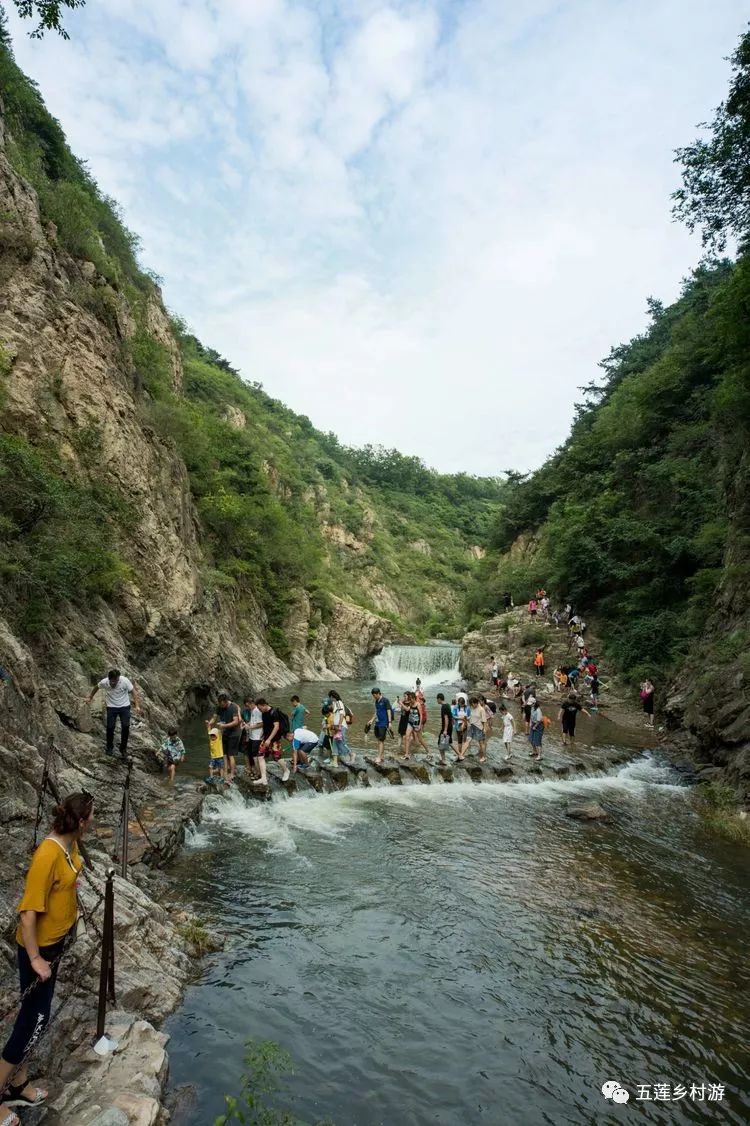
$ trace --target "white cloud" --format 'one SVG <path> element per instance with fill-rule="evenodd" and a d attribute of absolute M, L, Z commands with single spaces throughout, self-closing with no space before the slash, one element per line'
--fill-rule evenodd
<path fill-rule="evenodd" d="M 589 0 L 531 0 L 524 5 L 483 0 L 184 0 L 95 0 L 69 18 L 72 42 L 17 40 L 17 53 L 105 190 L 122 200 L 129 224 L 143 235 L 146 261 L 165 277 L 165 296 L 202 338 L 291 405 L 348 442 L 382 441 L 444 468 L 484 472 L 537 465 L 566 435 L 578 387 L 596 377 L 599 358 L 643 327 L 646 294 L 671 298 L 700 252 L 695 240 L 669 221 L 669 196 L 678 181 L 671 150 L 691 139 L 726 88 L 726 62 L 747 17 L 741 0 L 642 0 L 606 5 Z"/>

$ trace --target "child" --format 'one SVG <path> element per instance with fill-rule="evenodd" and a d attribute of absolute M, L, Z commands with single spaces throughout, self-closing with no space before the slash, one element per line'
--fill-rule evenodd
<path fill-rule="evenodd" d="M 544 649 L 540 647 L 536 649 L 536 651 L 533 662 L 536 676 L 541 677 L 545 676 L 545 664 Z"/>
<path fill-rule="evenodd" d="M 209 761 L 209 780 L 219 779 L 226 781 L 226 771 L 225 762 L 221 732 L 215 727 L 211 727 L 208 732 L 210 760 Z"/>
<path fill-rule="evenodd" d="M 170 727 L 167 732 L 167 736 L 162 742 L 160 750 L 165 767 L 166 766 L 170 784 L 175 782 L 176 766 L 185 756 L 185 747 L 178 735 L 177 727 Z"/>

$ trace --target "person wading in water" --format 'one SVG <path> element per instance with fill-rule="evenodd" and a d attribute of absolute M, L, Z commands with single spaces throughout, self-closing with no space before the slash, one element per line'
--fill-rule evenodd
<path fill-rule="evenodd" d="M 27 874 L 24 893 L 18 908 L 19 924 L 15 934 L 22 1003 L 11 1034 L 0 1059 L 0 1088 L 3 1092 L 0 1107 L 0 1123 L 4 1126 L 18 1126 L 20 1120 L 9 1106 L 37 1106 L 46 1101 L 48 1090 L 29 1084 L 25 1058 L 42 1035 L 49 1019 L 59 965 L 67 939 L 74 930 L 78 913 L 76 885 L 82 863 L 77 844 L 92 822 L 94 799 L 88 792 L 70 794 L 55 808 L 51 834 L 36 848 Z"/>

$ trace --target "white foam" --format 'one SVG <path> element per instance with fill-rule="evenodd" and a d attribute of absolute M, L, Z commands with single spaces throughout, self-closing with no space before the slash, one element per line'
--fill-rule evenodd
<path fill-rule="evenodd" d="M 378 808 L 397 808 L 420 809 L 431 805 L 460 806 L 479 801 L 553 802 L 582 795 L 606 794 L 618 791 L 640 797 L 648 791 L 685 794 L 686 788 L 672 783 L 673 771 L 648 759 L 639 759 L 608 775 L 584 776 L 568 780 L 545 780 L 504 783 L 474 783 L 469 780 L 458 780 L 448 785 L 390 786 L 354 789 L 313 796 L 308 800 L 276 793 L 272 802 L 246 802 L 236 790 L 207 803 L 204 820 L 224 826 L 263 843 L 273 852 L 293 853 L 297 851 L 297 838 L 308 834 L 334 840 L 343 836 L 355 825 L 371 816 L 371 811 Z"/>

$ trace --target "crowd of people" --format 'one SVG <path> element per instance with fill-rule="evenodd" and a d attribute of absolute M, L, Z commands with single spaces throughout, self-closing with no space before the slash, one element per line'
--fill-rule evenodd
<path fill-rule="evenodd" d="M 288 712 L 260 696 L 246 696 L 240 705 L 223 689 L 212 714 L 205 722 L 209 749 L 208 781 L 232 785 L 236 777 L 238 760 L 245 758 L 252 785 L 267 786 L 269 761 L 281 762 L 283 780 L 321 760 L 336 766 L 356 764 L 356 753 L 349 744 L 348 734 L 356 719 L 335 688 L 323 699 L 319 725 L 312 726 L 311 714 L 296 694 L 290 697 Z M 449 751 L 459 763 L 476 746 L 479 762 L 486 762 L 488 741 L 496 721 L 501 724 L 505 760 L 512 758 L 514 737 L 520 733 L 510 710 L 511 702 L 519 704 L 518 724 L 529 743 L 532 759 L 542 758 L 544 733 L 553 721 L 544 714 L 539 700 L 540 680 L 549 674 L 544 645 L 537 645 L 531 663 L 531 681 L 502 670 L 494 656 L 488 669 L 492 690 L 490 694 L 456 692 L 448 703 L 443 692 L 435 697 L 440 716 L 436 750 L 441 764 L 446 764 Z M 569 602 L 557 610 L 542 587 L 526 603 L 529 618 L 567 631 L 566 659 L 556 665 L 551 673 L 552 691 L 561 700 L 556 711 L 564 746 L 574 742 L 578 714 L 597 715 L 602 689 L 598 661 L 588 644 L 586 622 Z M 376 764 L 383 764 L 389 746 L 406 762 L 418 753 L 431 755 L 427 729 L 427 703 L 419 677 L 413 689 L 396 696 L 393 703 L 377 688 L 372 688 L 373 712 L 364 726 L 365 740 L 372 731 L 377 745 Z M 126 757 L 131 709 L 140 710 L 137 686 L 115 667 L 85 697 L 89 704 L 100 689 L 106 694 L 106 755 L 113 755 L 116 724 L 120 724 L 120 755 Z M 170 727 L 156 754 L 172 783 L 187 751 L 176 727 Z M 647 727 L 654 727 L 654 685 L 648 678 L 640 685 L 640 697 Z M 503 599 L 505 609 L 513 608 L 513 598 L 507 592 Z"/>

